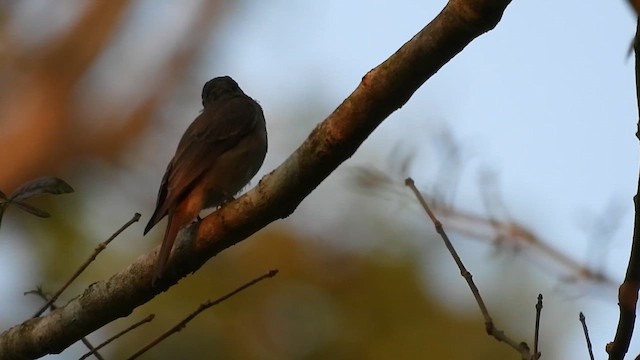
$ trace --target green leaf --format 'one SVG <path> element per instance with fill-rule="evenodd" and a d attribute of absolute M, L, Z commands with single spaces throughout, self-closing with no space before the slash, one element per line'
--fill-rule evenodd
<path fill-rule="evenodd" d="M 13 201 L 22 201 L 41 194 L 60 194 L 71 193 L 74 191 L 72 187 L 63 180 L 56 177 L 45 177 L 29 181 L 21 186 L 11 195 L 10 200 Z"/>
<path fill-rule="evenodd" d="M 45 218 L 51 217 L 49 216 L 51 215 L 47 212 L 38 208 L 23 202 L 16 201 L 14 200 L 11 204 L 21 209 L 38 217 Z"/>

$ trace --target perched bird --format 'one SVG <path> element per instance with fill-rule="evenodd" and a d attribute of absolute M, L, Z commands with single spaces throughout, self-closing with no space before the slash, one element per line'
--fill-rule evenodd
<path fill-rule="evenodd" d="M 187 129 L 179 142 L 175 155 L 169 163 L 160 186 L 155 210 L 144 231 L 144 235 L 164 217 L 168 214 L 168 223 L 154 270 L 153 283 L 162 277 L 176 237 L 180 229 L 194 220 L 203 209 L 216 207 L 233 198 L 255 175 L 263 163 L 267 150 L 267 137 L 264 114 L 259 104 L 244 93 L 231 77 L 226 76 L 213 78 L 204 85 L 202 93 L 203 110 Z"/>

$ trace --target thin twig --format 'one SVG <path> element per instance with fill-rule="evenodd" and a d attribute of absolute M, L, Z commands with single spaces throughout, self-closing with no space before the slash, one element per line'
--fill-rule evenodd
<path fill-rule="evenodd" d="M 438 233 L 444 241 L 447 248 L 454 259 L 462 275 L 465 279 L 472 292 L 475 299 L 479 307 L 485 322 L 485 328 L 488 334 L 492 336 L 497 340 L 505 343 L 520 353 L 523 359 L 531 359 L 529 346 L 524 342 L 518 342 L 508 337 L 503 331 L 496 328 L 477 287 L 473 281 L 472 276 L 467 270 L 448 237 L 441 223 L 435 216 L 424 199 L 422 195 L 415 185 L 413 179 L 407 178 L 404 184 L 410 188 L 433 223 Z"/>
<path fill-rule="evenodd" d="M 134 329 L 153 320 L 155 316 L 154 314 L 150 314 L 150 315 L 143 319 L 133 324 L 127 328 L 115 335 L 105 341 L 99 345 L 89 352 L 80 357 L 79 360 L 85 359 L 93 354 L 98 350 L 105 346 Z"/>
<path fill-rule="evenodd" d="M 276 270 L 272 270 L 248 282 L 223 296 L 213 301 L 210 300 L 200 305 L 196 310 L 170 329 L 146 345 L 128 358 L 126 360 L 132 360 L 137 358 L 144 353 L 171 335 L 180 331 L 193 319 L 203 311 L 224 301 L 246 289 L 265 279 L 274 277 L 278 272 L 277 268 Z"/>
<path fill-rule="evenodd" d="M 100 353 L 97 352 L 98 348 L 94 347 L 86 338 L 87 337 L 82 337 L 80 340 L 93 354 L 97 359 L 101 360 L 105 360 Z M 42 298 L 45 302 L 49 301 L 48 297 L 40 286 L 37 289 L 30 291 L 25 292 L 23 295 L 34 294 Z M 53 311 L 58 307 L 53 303 L 48 306 L 50 306 Z"/>
<path fill-rule="evenodd" d="M 40 316 L 43 312 L 53 304 L 63 292 L 96 258 L 98 254 L 106 248 L 108 244 L 112 241 L 121 233 L 127 228 L 131 225 L 139 220 L 141 216 L 139 213 L 135 213 L 132 219 L 127 222 L 119 229 L 109 238 L 105 241 L 99 244 L 94 250 L 94 251 L 80 267 L 76 271 L 70 278 L 49 300 L 49 301 L 34 314 L 33 318 Z"/>
<path fill-rule="evenodd" d="M 539 339 L 540 319 L 543 306 L 543 298 L 542 294 L 539 294 L 537 300 L 536 307 L 535 333 L 534 331 L 534 354 L 533 352 L 534 359 L 539 359 L 541 354 L 538 352 Z"/>
<path fill-rule="evenodd" d="M 589 334 L 588 332 L 588 328 L 586 323 L 586 319 L 583 313 L 581 311 L 579 314 L 579 319 L 582 325 L 586 341 L 589 354 L 591 360 L 595 360 Z"/>

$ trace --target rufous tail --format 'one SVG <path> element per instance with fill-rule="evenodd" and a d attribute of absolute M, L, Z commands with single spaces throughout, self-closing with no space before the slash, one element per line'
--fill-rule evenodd
<path fill-rule="evenodd" d="M 158 254 L 153 274 L 152 285 L 155 285 L 161 279 L 165 272 L 167 264 L 169 258 L 176 238 L 181 228 L 188 224 L 192 218 L 189 214 L 185 214 L 179 206 L 178 208 L 173 211 L 170 210 L 168 216 L 168 223 L 160 250 Z"/>

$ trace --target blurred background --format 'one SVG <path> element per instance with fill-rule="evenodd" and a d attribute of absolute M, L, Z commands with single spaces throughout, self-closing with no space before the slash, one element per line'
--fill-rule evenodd
<path fill-rule="evenodd" d="M 157 319 L 101 351 L 107 359 L 122 359 L 193 311 L 201 302 L 218 297 L 274 267 L 281 273 L 208 311 L 142 358 L 237 359 L 517 359 L 517 354 L 484 334 L 484 324 L 468 287 L 403 181 L 411 175 L 435 207 L 485 299 L 497 325 L 514 338 L 532 344 L 537 294 L 543 292 L 545 300 L 541 324 L 541 349 L 546 359 L 587 358 L 578 312 L 585 312 L 597 358 L 604 358 L 604 345 L 613 338 L 617 321 L 616 291 L 625 271 L 632 232 L 633 200 L 638 179 L 637 109 L 630 47 L 635 29 L 634 15 L 624 2 L 545 1 L 513 1 L 496 29 L 476 40 L 432 78 L 404 106 L 381 125 L 355 155 L 323 182 L 288 219 L 278 221 L 208 262 L 203 269 L 135 311 L 129 318 L 118 320 L 87 337 L 95 344 L 153 312 Z M 31 316 L 43 304 L 37 297 L 22 294 L 41 285 L 53 293 L 92 251 L 138 211 L 143 218 L 113 242 L 58 302 L 64 304 L 93 282 L 104 280 L 159 243 L 165 222 L 143 238 L 142 229 L 153 210 L 159 182 L 184 130 L 201 109 L 200 94 L 204 82 L 215 76 L 232 75 L 245 92 L 260 102 L 267 118 L 270 146 L 265 164 L 253 182 L 279 165 L 358 84 L 363 75 L 390 55 L 435 17 L 447 1 L 349 1 L 300 2 L 206 1 L 170 2 L 117 0 L 96 2 L 23 0 L 0 3 L 0 189 L 7 194 L 26 181 L 43 176 L 59 176 L 75 187 L 75 194 L 39 198 L 33 203 L 52 213 L 51 219 L 40 219 L 10 207 L 0 227 L 0 328 L 4 330 Z M 78 343 L 53 359 L 76 359 L 87 350 Z M 630 356 L 640 353 L 640 341 L 632 342 Z"/>

